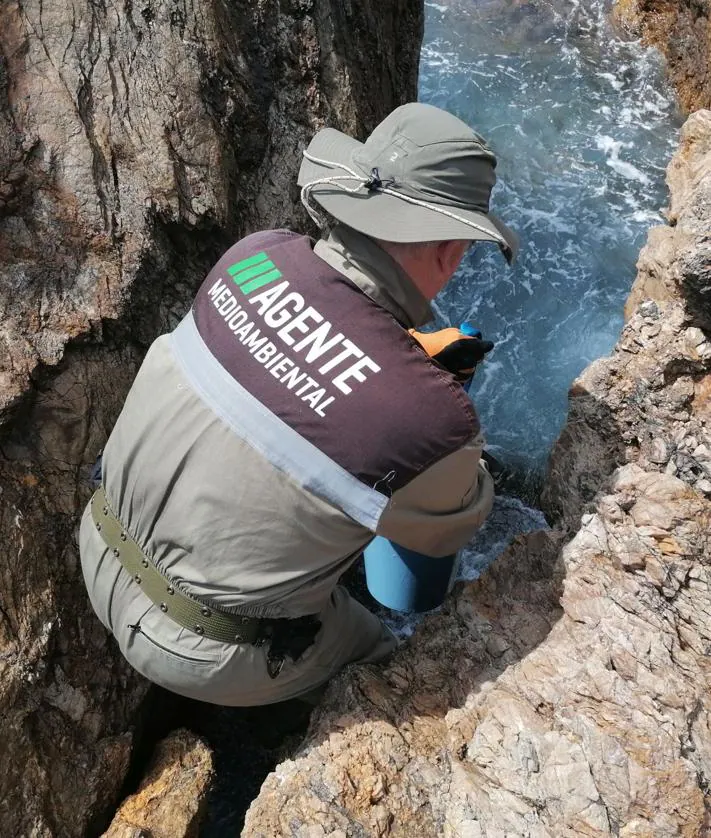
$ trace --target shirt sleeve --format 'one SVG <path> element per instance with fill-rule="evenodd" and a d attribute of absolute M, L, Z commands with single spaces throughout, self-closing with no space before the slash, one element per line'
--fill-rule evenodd
<path fill-rule="evenodd" d="M 429 556 L 442 557 L 454 553 L 468 542 L 484 521 L 492 508 L 494 497 L 494 482 L 481 458 L 484 442 L 483 435 L 478 435 L 462 448 L 445 457 L 424 471 L 402 488 L 395 492 L 381 517 L 377 533 L 405 547 Z"/>

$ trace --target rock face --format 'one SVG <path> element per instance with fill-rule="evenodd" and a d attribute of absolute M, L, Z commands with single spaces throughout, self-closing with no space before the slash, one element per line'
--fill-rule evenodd
<path fill-rule="evenodd" d="M 711 625 L 711 346 L 710 342 L 711 111 L 699 111 L 687 123 L 668 174 L 672 197 L 669 226 L 651 232 L 627 311 L 627 324 L 613 355 L 590 366 L 571 389 L 569 422 L 552 456 L 545 499 L 559 529 L 520 537 L 478 582 L 458 587 L 441 614 L 430 616 L 388 666 L 348 671 L 333 683 L 299 753 L 269 776 L 247 815 L 244 836 L 467 836 L 672 838 L 711 835 L 708 789 L 711 782 Z"/>
<path fill-rule="evenodd" d="M 637 37 L 641 37 L 648 43 L 659 47 L 666 56 L 669 75 L 678 92 L 681 104 L 688 111 L 711 107 L 711 2 L 707 0 L 615 0 L 615 16 L 624 28 Z"/>
<path fill-rule="evenodd" d="M 386 5 L 303 0 L 216 3 L 113 3 L 0 0 L 0 545 L 0 709 L 3 745 L 0 778 L 0 835 L 95 835 L 115 802 L 131 756 L 136 716 L 147 686 L 124 665 L 89 608 L 78 567 L 75 532 L 78 514 L 88 497 L 87 475 L 114 421 L 147 345 L 186 311 L 196 287 L 223 248 L 243 234 L 262 227 L 304 223 L 295 182 L 301 151 L 316 129 L 327 123 L 360 137 L 397 104 L 415 97 L 423 9 L 416 0 L 397 0 Z"/>
<path fill-rule="evenodd" d="M 209 748 L 197 737 L 185 730 L 177 730 L 160 743 L 153 757 L 146 776 L 137 792 L 122 803 L 109 828 L 102 838 L 136 838 L 136 834 L 159 838 L 197 838 L 200 821 L 213 773 L 212 755 Z"/>

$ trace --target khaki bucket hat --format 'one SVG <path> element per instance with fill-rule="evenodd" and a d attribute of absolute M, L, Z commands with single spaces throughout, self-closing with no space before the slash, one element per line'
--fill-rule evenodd
<path fill-rule="evenodd" d="M 337 220 L 369 236 L 392 242 L 418 242 L 454 239 L 490 241 L 498 244 L 510 264 L 518 249 L 518 238 L 502 221 L 489 212 L 490 193 L 496 181 L 496 159 L 483 138 L 452 114 L 433 106 L 421 103 L 409 103 L 396 109 L 378 125 L 364 144 L 333 128 L 323 129 L 316 134 L 305 151 L 298 178 L 302 200 L 316 222 L 321 221 L 311 198 Z"/>

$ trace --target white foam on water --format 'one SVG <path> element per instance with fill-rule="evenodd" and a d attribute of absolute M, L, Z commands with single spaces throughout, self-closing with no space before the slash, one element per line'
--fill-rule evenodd
<path fill-rule="evenodd" d="M 526 207 L 523 211 L 523 224 L 519 226 L 519 230 L 525 230 L 533 227 L 546 229 L 560 233 L 568 234 L 572 236 L 576 233 L 576 228 L 569 219 L 564 218 L 565 208 L 560 205 L 550 210 L 544 210 L 533 207 Z"/>
<path fill-rule="evenodd" d="M 623 143 L 625 142 L 615 140 L 611 137 L 603 135 L 596 138 L 598 148 L 607 154 L 607 165 L 616 171 L 624 177 L 631 180 L 636 180 L 645 185 L 649 185 L 651 181 L 650 177 L 630 162 L 620 159 L 620 151 L 624 148 L 633 149 L 635 144 L 631 142 Z M 623 109 L 623 114 L 629 113 L 629 109 Z M 634 198 L 626 195 L 625 198 Z"/>
<path fill-rule="evenodd" d="M 608 354 L 621 331 L 623 304 L 633 281 L 636 260 L 650 224 L 660 221 L 660 209 L 668 203 L 663 171 L 674 149 L 680 118 L 664 78 L 660 55 L 636 41 L 622 41 L 609 23 L 609 3 L 598 0 L 552 0 L 545 4 L 511 4 L 503 0 L 450 4 L 446 20 L 428 13 L 421 69 L 421 99 L 454 111 L 486 137 L 498 156 L 497 185 L 491 200 L 494 211 L 521 235 L 520 260 L 510 271 L 494 248 L 481 245 L 467 256 L 458 277 L 442 292 L 435 306 L 436 327 L 472 320 L 496 346 L 480 367 L 472 392 L 489 441 L 540 468 L 565 418 L 567 388 L 595 353 Z"/>
<path fill-rule="evenodd" d="M 636 224 L 641 224 L 650 226 L 657 224 L 664 223 L 665 220 L 660 212 L 656 212 L 651 210 L 644 210 L 640 209 L 632 213 L 631 218 Z"/>
<path fill-rule="evenodd" d="M 617 91 L 621 90 L 623 87 L 623 82 L 611 73 L 597 73 L 596 77 L 604 79 L 609 82 L 613 89 Z"/>
<path fill-rule="evenodd" d="M 616 171 L 624 177 L 631 180 L 636 180 L 645 185 L 647 185 L 651 182 L 649 177 L 643 172 L 631 163 L 621 160 L 617 156 L 611 155 L 607 161 L 607 165 Z"/>
<path fill-rule="evenodd" d="M 610 3 L 599 0 L 550 0 L 545 4 L 512 4 L 504 0 L 478 0 L 453 4 L 427 3 L 427 23 L 421 64 L 420 99 L 453 111 L 485 136 L 498 155 L 497 182 L 491 207 L 522 236 L 522 248 L 516 267 L 508 269 L 495 248 L 479 245 L 466 257 L 457 277 L 434 302 L 435 328 L 471 321 L 496 345 L 479 366 L 471 390 L 490 449 L 500 460 L 530 469 L 541 467 L 565 419 L 568 386 L 589 362 L 610 352 L 622 327 L 622 308 L 634 277 L 636 260 L 650 224 L 659 223 L 667 198 L 663 172 L 674 149 L 681 120 L 664 77 L 660 55 L 636 41 L 622 41 L 608 22 Z M 499 497 L 488 520 L 463 552 L 458 578 L 475 579 L 518 533 L 547 527 L 542 514 L 513 498 Z M 402 638 L 410 635 L 422 616 L 382 611 L 384 619 Z"/>

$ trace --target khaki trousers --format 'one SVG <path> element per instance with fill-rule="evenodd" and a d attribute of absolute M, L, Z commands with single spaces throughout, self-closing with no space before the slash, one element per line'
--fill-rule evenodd
<path fill-rule="evenodd" d="M 101 621 L 115 637 L 124 656 L 133 667 L 151 681 L 175 693 L 198 700 L 228 706 L 257 706 L 299 697 L 322 685 L 348 663 L 369 663 L 384 659 L 396 648 L 397 640 L 381 620 L 352 598 L 344 588 L 337 586 L 319 616 L 322 624 L 315 641 L 295 664 L 287 658 L 279 675 L 273 679 L 268 674 L 266 663 L 266 646 L 256 647 L 247 644 L 229 645 L 202 637 L 176 624 L 146 597 L 107 548 L 94 526 L 88 508 L 82 519 L 79 539 L 83 573 L 92 605 Z"/>

